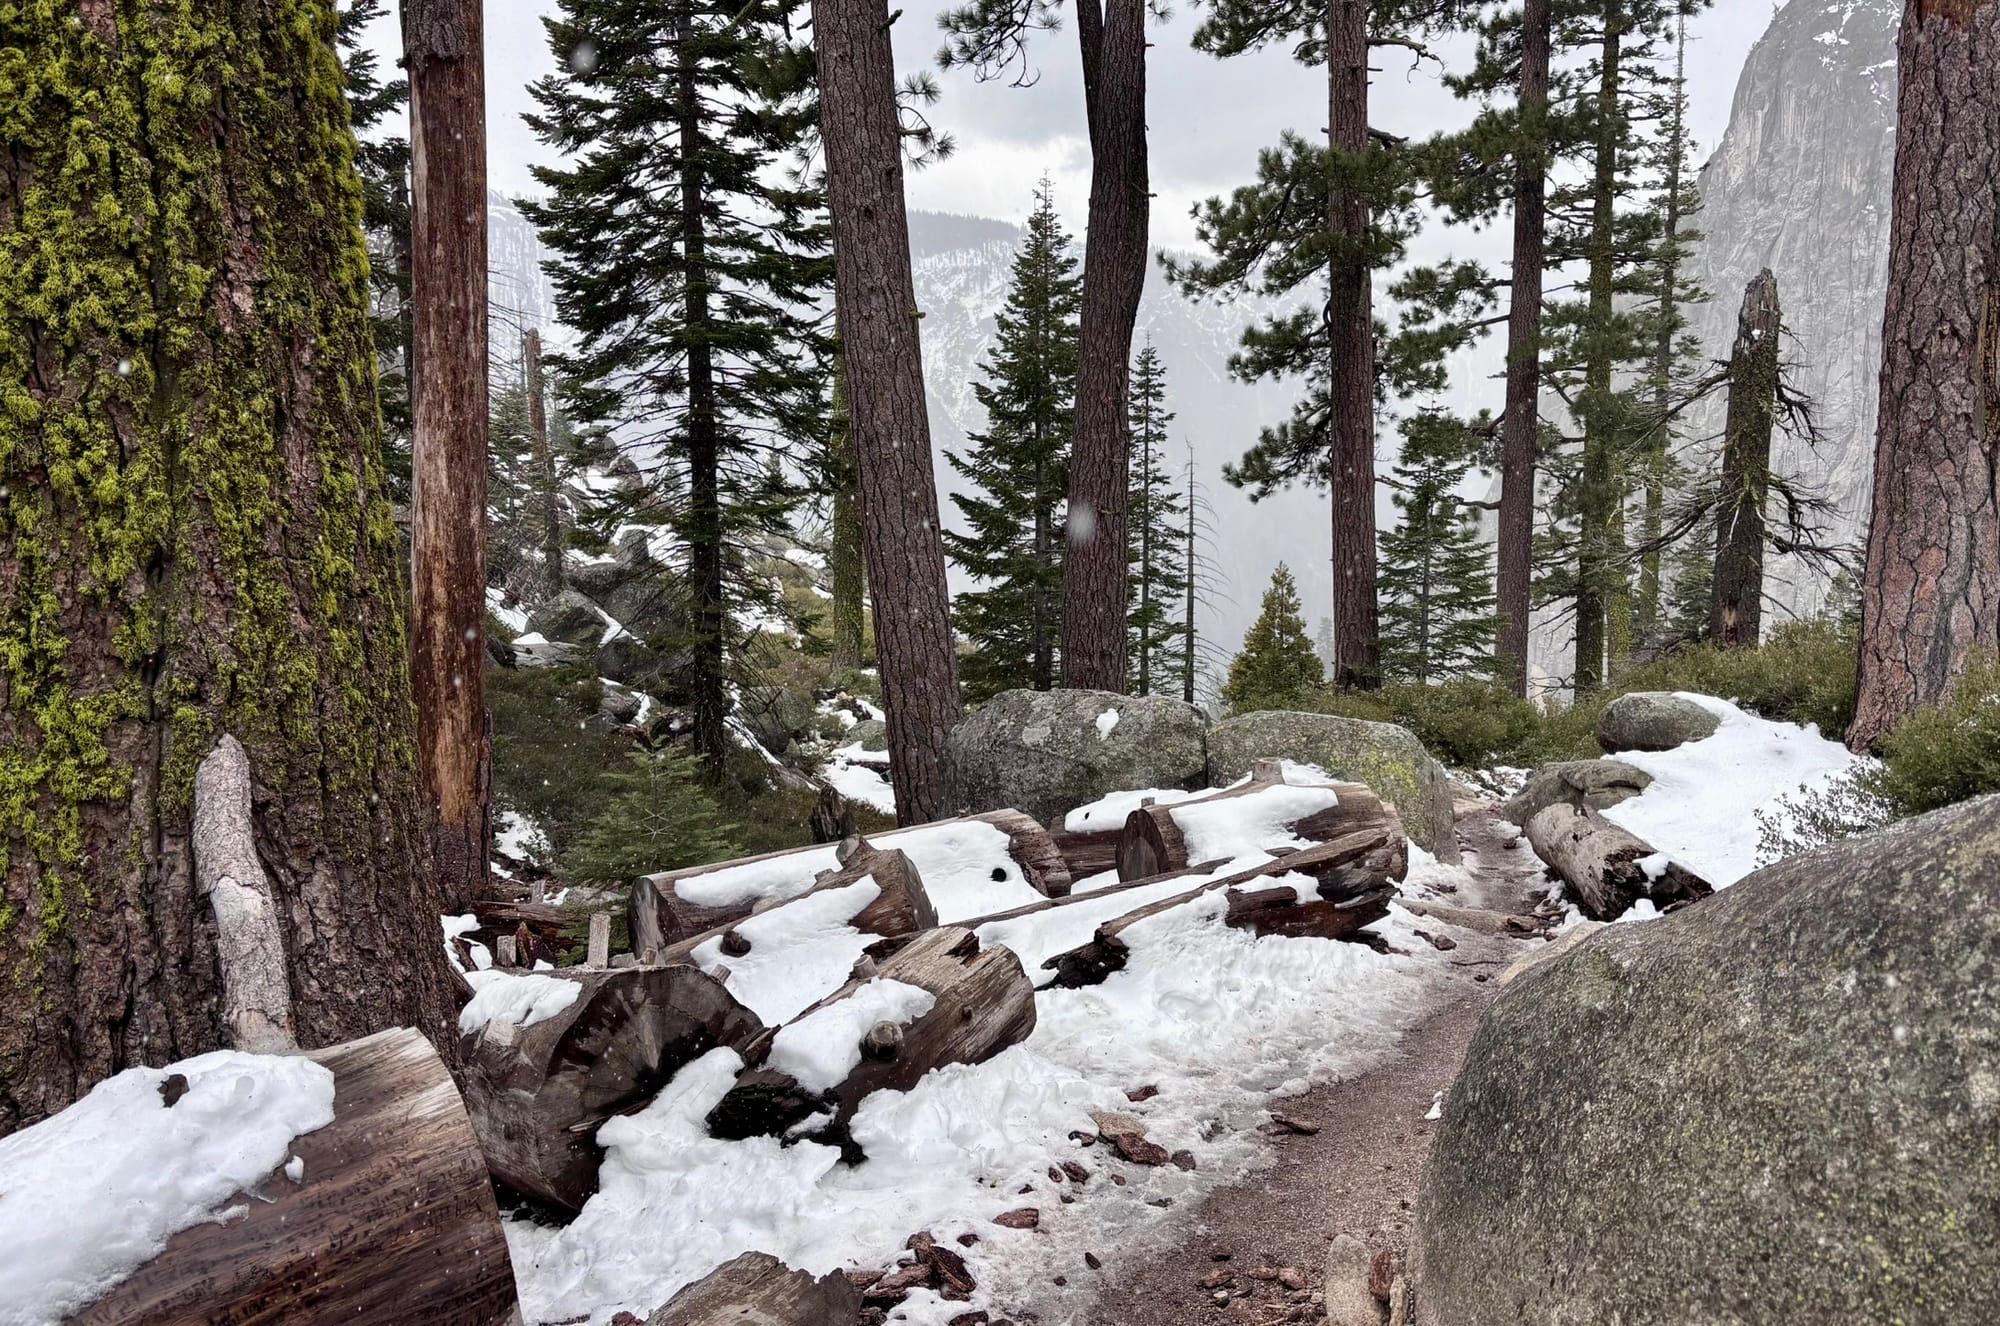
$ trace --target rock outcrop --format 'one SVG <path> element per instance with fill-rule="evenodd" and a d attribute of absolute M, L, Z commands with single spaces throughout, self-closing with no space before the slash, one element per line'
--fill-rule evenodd
<path fill-rule="evenodd" d="M 1047 825 L 1060 827 L 1068 810 L 1115 790 L 1142 788 L 1198 789 L 1206 784 L 1205 716 L 1193 706 L 1162 697 L 1133 697 L 1089 690 L 1015 691 L 993 697 L 951 731 L 946 753 L 947 805 L 961 813 L 981 813 L 1011 806 Z"/>
<path fill-rule="evenodd" d="M 1596 732 L 1597 744 L 1608 754 L 1630 751 L 1649 752 L 1665 751 L 1712 735 L 1720 725 L 1720 718 L 1698 702 L 1669 692 L 1630 692 L 1611 701 L 1600 716 Z"/>
<path fill-rule="evenodd" d="M 1524 828 L 1535 815 L 1551 805 L 1564 804 L 1601 811 L 1641 793 L 1653 780 L 1651 775 L 1627 763 L 1610 759 L 1561 762 L 1542 766 L 1532 773 L 1523 787 L 1502 806 L 1502 818 Z"/>
<path fill-rule="evenodd" d="M 1242 714 L 1218 724 L 1208 733 L 1209 773 L 1219 786 L 1248 773 L 1254 759 L 1280 758 L 1317 766 L 1335 779 L 1364 783 L 1397 809 L 1409 838 L 1442 861 L 1455 864 L 1459 858 L 1449 779 L 1445 771 L 1411 732 L 1400 726 L 1328 715 L 1274 710 Z"/>
<path fill-rule="evenodd" d="M 1765 869 L 1713 898 L 1658 921 L 1609 927 L 1519 976 L 1485 1015 L 1444 1107 L 1418 1200 L 1419 1320 L 1437 1326 L 1598 1322 L 1819 1326 L 1831 1322 L 2000 1321 L 2000 910 L 1992 901 L 2000 864 L 2000 796 L 1988 796 Z"/>

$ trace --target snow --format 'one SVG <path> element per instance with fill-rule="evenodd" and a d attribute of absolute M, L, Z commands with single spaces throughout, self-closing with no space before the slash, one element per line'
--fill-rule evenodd
<path fill-rule="evenodd" d="M 303 1182 L 305 1171 L 305 1163 L 302 1157 L 294 1155 L 285 1163 L 284 1170 L 287 1177 L 295 1184 Z"/>
<path fill-rule="evenodd" d="M 1602 812 L 1606 818 L 1626 828 L 1670 859 L 1722 889 L 1755 870 L 1761 831 L 1756 814 L 1802 786 L 1819 788 L 1857 763 L 1844 746 L 1821 737 L 1816 728 L 1762 719 L 1713 696 L 1682 694 L 1720 718 L 1720 726 L 1712 736 L 1663 752 L 1623 752 L 1608 756 L 1642 769 L 1655 779 L 1642 793 Z"/>
<path fill-rule="evenodd" d="M 1068 832 L 1081 832 L 1122 827 L 1128 815 L 1149 800 L 1158 805 L 1170 805 L 1208 793 L 1171 789 L 1148 788 L 1139 790 L 1114 792 L 1068 812 L 1063 827 Z"/>
<path fill-rule="evenodd" d="M 822 891 L 744 920 L 734 930 L 751 944 L 748 952 L 740 956 L 723 955 L 719 936 L 693 949 L 692 962 L 713 974 L 727 967 L 729 991 L 770 1026 L 785 1022 L 843 985 L 865 949 L 879 938 L 849 925 L 851 919 L 881 896 L 880 886 L 870 877 L 851 884 Z"/>
<path fill-rule="evenodd" d="M 579 981 L 533 973 L 516 974 L 496 968 L 465 973 L 466 979 L 474 988 L 474 996 L 460 1012 L 458 1024 L 462 1036 L 480 1032 L 495 1022 L 523 1028 L 537 1024 L 571 1007 L 583 989 Z"/>
<path fill-rule="evenodd" d="M 446 916 L 441 918 L 446 955 L 453 967 L 462 973 L 467 971 L 452 940 L 477 930 L 481 924 L 476 914 L 468 913 L 460 916 Z M 492 967 L 492 954 L 485 944 L 467 939 L 473 965 L 472 970 L 482 971 Z"/>
<path fill-rule="evenodd" d="M 286 1167 L 293 1140 L 334 1120 L 334 1081 L 331 1071 L 305 1058 L 217 1051 L 159 1068 L 133 1068 L 106 1079 L 66 1110 L 0 1141 L 0 1325 L 33 1326 L 58 1322 L 98 1298 L 162 1250 L 172 1235 L 197 1224 L 239 1217 L 244 1209 L 232 1199 Z M 160 1089 L 174 1073 L 186 1078 L 187 1091 L 169 1108 Z"/>
<path fill-rule="evenodd" d="M 1121 716 L 1119 711 L 1114 707 L 1105 709 L 1093 722 L 1100 740 L 1107 740 L 1117 725 Z"/>
<path fill-rule="evenodd" d="M 923 988 L 893 979 L 877 978 L 857 988 L 851 995 L 784 1026 L 774 1038 L 766 1066 L 789 1075 L 803 1088 L 816 1093 L 831 1090 L 845 1080 L 862 1061 L 861 1041 L 869 1030 L 882 1021 L 904 1026 L 932 1010 L 936 996 Z"/>
<path fill-rule="evenodd" d="M 513 810 L 501 809 L 496 814 L 494 845 L 496 850 L 518 861 L 535 861 L 547 851 L 547 840 L 542 830 L 532 819 Z"/>
<path fill-rule="evenodd" d="M 1300 818 L 1337 805 L 1338 797 L 1330 788 L 1293 786 L 1289 782 L 1246 795 L 1179 805 L 1168 813 L 1185 838 L 1188 860 L 1196 863 L 1219 859 L 1248 849 L 1267 851 L 1278 846 L 1301 847 L 1311 845 L 1291 832 L 1289 826 Z"/>
<path fill-rule="evenodd" d="M 821 770 L 821 777 L 844 797 L 886 815 L 894 815 L 896 808 L 895 794 L 888 778 L 885 758 L 878 752 L 865 752 L 857 744 L 836 749 Z"/>
<path fill-rule="evenodd" d="M 517 636 L 526 631 L 529 615 L 526 611 L 517 607 L 508 607 L 505 601 L 505 590 L 490 586 L 486 592 L 486 608 L 491 614 Z"/>

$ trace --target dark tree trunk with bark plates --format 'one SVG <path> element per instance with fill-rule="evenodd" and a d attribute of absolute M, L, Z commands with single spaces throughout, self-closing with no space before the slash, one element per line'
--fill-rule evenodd
<path fill-rule="evenodd" d="M 1336 156 L 1329 196 L 1330 255 L 1327 330 L 1331 347 L 1330 394 L 1334 681 L 1339 687 L 1371 689 L 1380 685 L 1374 447 L 1374 361 L 1371 265 L 1368 258 L 1369 201 L 1358 163 L 1368 149 L 1368 7 L 1364 0 L 1328 0 L 1329 141 Z"/>
<path fill-rule="evenodd" d="M 1909 0 L 1900 37 L 1898 134 L 1872 518 L 1864 583 L 1859 702 L 1848 744 L 1863 751 L 1916 707 L 1945 698 L 1969 651 L 2000 646 L 2000 299 L 2000 49 L 2000 0 Z"/>
<path fill-rule="evenodd" d="M 1730 364 L 1730 380 L 1720 492 L 1716 520 L 1716 544 L 1709 628 L 1710 641 L 1726 647 L 1757 645 L 1760 638 L 1766 510 L 1779 362 L 1780 306 L 1776 279 L 1767 268 L 1746 287 Z"/>

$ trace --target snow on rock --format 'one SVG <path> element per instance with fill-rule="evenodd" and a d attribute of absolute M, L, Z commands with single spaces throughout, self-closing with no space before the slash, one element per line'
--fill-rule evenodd
<path fill-rule="evenodd" d="M 496 850 L 517 861 L 535 860 L 547 852 L 547 840 L 541 828 L 530 818 L 513 810 L 501 809 L 496 812 L 494 846 Z"/>
<path fill-rule="evenodd" d="M 328 1069 L 304 1058 L 217 1051 L 159 1068 L 132 1068 L 105 1080 L 66 1110 L 0 1141 L 0 1323 L 10 1326 L 54 1324 L 101 1296 L 162 1250 L 172 1235 L 199 1223 L 229 1219 L 241 1210 L 232 1199 L 286 1165 L 294 1138 L 324 1127 L 334 1119 L 334 1077 Z M 186 1079 L 186 1091 L 167 1107 L 161 1087 L 175 1074 Z"/>
<path fill-rule="evenodd" d="M 1723 700 L 1695 694 L 1681 694 L 1721 719 L 1715 734 L 1664 752 L 1624 752 L 1615 757 L 1651 775 L 1655 781 L 1638 795 L 1602 811 L 1605 818 L 1629 830 L 1665 856 L 1722 889 L 1754 871 L 1761 832 L 1756 813 L 1803 786 L 1818 788 L 1855 765 L 1856 759 L 1844 746 L 1821 737 L 1816 728 L 1761 719 Z"/>
<path fill-rule="evenodd" d="M 803 897 L 791 905 L 748 917 L 734 928 L 752 947 L 740 957 L 722 954 L 720 935 L 693 949 L 692 962 L 714 975 L 724 966 L 730 971 L 728 991 L 769 1025 L 784 1023 L 842 985 L 862 953 L 878 936 L 858 930 L 848 922 L 880 896 L 880 886 L 871 878 Z"/>
<path fill-rule="evenodd" d="M 821 771 L 821 777 L 844 797 L 886 815 L 894 815 L 896 810 L 894 790 L 889 780 L 885 759 L 880 752 L 865 752 L 856 744 L 835 749 Z"/>
<path fill-rule="evenodd" d="M 458 1025 L 461 1035 L 471 1035 L 496 1022 L 526 1028 L 570 1008 L 583 989 L 579 981 L 533 973 L 515 974 L 498 968 L 465 973 L 466 980 L 474 987 L 474 996 L 460 1012 Z"/>
<path fill-rule="evenodd" d="M 1068 812 L 1063 827 L 1067 832 L 1082 832 L 1121 828 L 1131 811 L 1141 808 L 1148 799 L 1159 806 L 1171 805 L 1208 793 L 1171 789 L 1150 788 L 1131 791 L 1114 792 Z"/>
<path fill-rule="evenodd" d="M 1098 715 L 1094 721 L 1094 725 L 1100 740 L 1108 739 L 1120 720 L 1120 714 L 1116 707 L 1108 708 Z"/>
<path fill-rule="evenodd" d="M 476 931 L 480 925 L 478 917 L 470 912 L 462 915 L 441 917 L 446 956 L 453 967 L 462 973 L 469 971 L 461 960 L 453 940 Z M 467 943 L 471 952 L 472 970 L 483 971 L 492 967 L 493 961 L 491 953 L 486 944 L 468 938 Z"/>
<path fill-rule="evenodd" d="M 1243 796 L 1179 805 L 1169 813 L 1185 839 L 1189 862 L 1198 863 L 1221 858 L 1247 850 L 1267 851 L 1275 846 L 1302 847 L 1312 845 L 1292 833 L 1289 826 L 1300 818 L 1337 805 L 1338 797 L 1330 788 L 1297 786 L 1288 783 Z"/>
<path fill-rule="evenodd" d="M 861 1041 L 871 1028 L 882 1021 L 904 1026 L 927 1013 L 936 1005 L 935 995 L 923 988 L 893 979 L 875 978 L 848 996 L 784 1026 L 775 1036 L 765 1066 L 788 1074 L 802 1087 L 811 1092 L 825 1092 L 839 1085 L 862 1061 Z"/>

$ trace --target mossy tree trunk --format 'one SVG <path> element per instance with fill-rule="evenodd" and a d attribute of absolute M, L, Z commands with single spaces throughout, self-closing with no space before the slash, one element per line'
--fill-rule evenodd
<path fill-rule="evenodd" d="M 298 1036 L 310 1048 L 409 1023 L 449 1049 L 452 999 L 436 921 L 442 902 L 427 863 L 394 528 L 384 495 L 359 184 L 335 51 L 332 0 L 127 1 L 0 8 L 0 121 L 11 150 L 0 167 L 0 944 L 0 1134 L 57 1111 L 107 1074 L 222 1046 L 217 959 L 209 903 L 196 892 L 189 839 L 193 770 L 223 732 L 237 736 L 251 757 L 257 847 L 272 877 L 285 940 Z"/>

